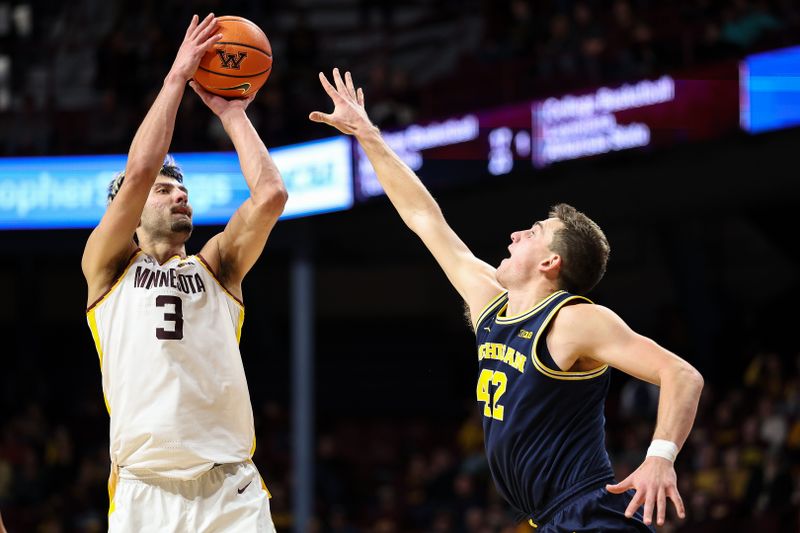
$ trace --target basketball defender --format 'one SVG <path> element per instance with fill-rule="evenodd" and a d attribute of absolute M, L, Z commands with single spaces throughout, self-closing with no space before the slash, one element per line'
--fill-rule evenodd
<path fill-rule="evenodd" d="M 584 296 L 604 275 L 609 249 L 604 233 L 589 218 L 564 203 L 554 207 L 548 218 L 511 234 L 510 254 L 496 269 L 476 258 L 446 222 L 438 205 L 417 177 L 389 147 L 366 115 L 363 90 L 355 89 L 349 71 L 343 80 L 337 68 L 333 70 L 334 88 L 321 72 L 320 81 L 336 107 L 332 114 L 311 112 L 310 120 L 326 123 L 356 138 L 370 160 L 385 191 L 407 226 L 421 238 L 468 306 L 477 339 L 479 372 L 476 394 L 483 421 L 487 459 L 498 491 L 538 532 L 609 531 L 651 531 L 654 509 L 658 525 L 664 524 L 667 498 L 672 500 L 679 516 L 684 518 L 684 506 L 677 489 L 673 461 L 693 425 L 703 381 L 699 373 L 685 361 L 632 330 L 611 310 L 592 303 Z M 609 383 L 609 366 L 661 387 L 660 405 L 654 439 L 641 466 L 621 483 L 615 483 L 604 441 L 604 405 Z"/>
<path fill-rule="evenodd" d="M 195 15 L 160 91 L 132 141 L 125 170 L 110 183 L 108 209 L 87 241 L 81 265 L 88 285 L 88 320 L 101 363 L 103 389 L 110 418 L 110 452 L 111 458 L 109 530 L 115 532 L 274 532 L 269 509 L 269 495 L 251 459 L 255 446 L 253 415 L 238 344 L 243 321 L 242 280 L 261 254 L 269 234 L 288 198 L 280 174 L 244 111 L 252 98 L 229 101 L 206 92 L 192 81 L 190 85 L 221 122 L 237 150 L 250 195 L 231 218 L 224 230 L 210 239 L 197 255 L 186 255 L 185 243 L 192 231 L 192 211 L 180 170 L 167 155 L 180 100 L 203 54 L 219 40 L 216 20 L 212 13 L 202 21 Z"/>

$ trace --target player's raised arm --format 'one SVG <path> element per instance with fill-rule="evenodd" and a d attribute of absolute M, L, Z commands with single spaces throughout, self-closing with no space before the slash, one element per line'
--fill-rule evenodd
<path fill-rule="evenodd" d="M 135 247 L 133 237 L 150 190 L 162 165 L 172 139 L 176 114 L 187 82 L 193 75 L 203 55 L 221 37 L 216 33 L 217 23 L 214 14 L 210 14 L 200 22 L 197 14 L 193 17 L 171 68 L 160 91 L 135 135 L 129 150 L 124 179 L 120 188 L 98 225 L 88 239 L 82 259 L 82 268 L 89 287 L 89 303 L 106 291 Z"/>
<path fill-rule="evenodd" d="M 385 142 L 378 129 L 371 123 L 365 109 L 363 89 L 355 87 L 348 71 L 342 79 L 338 69 L 333 69 L 333 79 L 336 86 L 331 85 L 323 73 L 319 75 L 323 87 L 336 105 L 332 115 L 314 111 L 309 117 L 312 121 L 326 123 L 344 133 L 355 137 L 368 157 L 386 194 L 408 227 L 419 236 L 438 262 L 451 282 L 470 308 L 473 325 L 485 304 L 503 290 L 495 278 L 495 268 L 475 257 L 465 244 L 448 225 L 437 203 L 416 175 Z"/>
<path fill-rule="evenodd" d="M 620 317 L 605 307 L 587 304 L 564 307 L 556 317 L 547 341 L 552 354 L 562 368 L 568 368 L 581 359 L 607 364 L 635 377 L 659 386 L 660 394 L 657 423 L 651 447 L 644 462 L 636 471 L 616 485 L 607 486 L 609 492 L 620 494 L 632 488 L 636 493 L 625 513 L 629 518 L 644 504 L 644 522 L 650 525 L 655 509 L 657 525 L 664 525 L 667 498 L 672 500 L 679 517 L 685 517 L 684 506 L 677 488 L 676 475 L 673 464 L 675 456 L 683 445 L 693 425 L 703 385 L 703 377 L 687 362 L 650 339 L 634 332 Z"/>
<path fill-rule="evenodd" d="M 203 247 L 201 254 L 218 277 L 235 296 L 241 298 L 241 281 L 262 253 L 269 234 L 284 209 L 288 196 L 283 180 L 268 151 L 245 113 L 254 96 L 245 99 L 227 100 L 208 92 L 195 82 L 190 82 L 191 86 L 209 108 L 219 117 L 225 130 L 231 139 L 238 155 L 242 171 L 250 191 L 250 196 L 234 213 L 223 232 L 215 236 Z"/>

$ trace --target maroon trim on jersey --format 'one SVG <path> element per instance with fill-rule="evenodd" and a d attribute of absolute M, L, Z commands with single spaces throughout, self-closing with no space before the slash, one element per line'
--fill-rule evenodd
<path fill-rule="evenodd" d="M 89 306 L 86 309 L 86 313 L 88 313 L 104 299 L 118 283 L 125 274 L 130 267 L 134 259 L 139 253 L 141 250 L 138 246 L 136 248 L 129 258 L 125 267 L 121 271 L 119 275 L 115 278 L 113 282 L 105 292 Z"/>
<path fill-rule="evenodd" d="M 203 264 L 208 271 L 214 279 L 226 293 L 236 301 L 240 306 L 244 307 L 243 302 L 230 291 L 220 280 L 214 271 L 210 266 L 207 260 L 199 253 L 197 253 L 196 256 Z"/>

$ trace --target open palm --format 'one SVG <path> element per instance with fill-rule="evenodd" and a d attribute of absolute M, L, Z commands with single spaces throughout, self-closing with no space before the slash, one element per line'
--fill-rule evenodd
<path fill-rule="evenodd" d="M 333 102 L 335 107 L 333 113 L 328 114 L 317 111 L 310 113 L 309 119 L 315 122 L 325 123 L 334 127 L 343 133 L 351 135 L 360 129 L 371 126 L 371 123 L 365 109 L 364 102 L 364 94 L 361 88 L 355 89 L 350 71 L 347 71 L 343 80 L 338 68 L 333 68 L 334 87 L 322 72 L 319 73 L 320 82 Z"/>

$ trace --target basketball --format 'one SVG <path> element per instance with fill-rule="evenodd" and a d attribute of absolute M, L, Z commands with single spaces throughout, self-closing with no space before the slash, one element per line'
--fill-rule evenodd
<path fill-rule="evenodd" d="M 261 88 L 271 74 L 272 60 L 272 51 L 270 43 L 264 32 L 254 23 L 244 18 L 236 16 L 222 16 L 217 18 L 222 39 L 204 55 L 194 76 L 194 80 L 207 90 L 215 94 L 229 98 L 244 98 L 253 94 Z"/>

